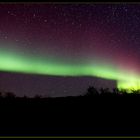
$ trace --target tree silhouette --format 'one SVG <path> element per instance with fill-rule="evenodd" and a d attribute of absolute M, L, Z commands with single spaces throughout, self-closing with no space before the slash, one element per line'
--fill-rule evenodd
<path fill-rule="evenodd" d="M 22 97 L 25 99 L 29 98 L 25 95 Z"/>
<path fill-rule="evenodd" d="M 118 88 L 113 88 L 113 94 L 118 95 L 120 94 L 120 92 Z"/>
<path fill-rule="evenodd" d="M 132 94 L 140 94 L 140 89 L 136 90 L 135 89 L 131 89 Z"/>
<path fill-rule="evenodd" d="M 17 96 L 12 92 L 6 92 L 5 95 L 5 97 L 11 99 L 11 98 L 15 98 Z"/>
<path fill-rule="evenodd" d="M 92 87 L 94 86 L 89 86 L 89 88 L 87 90 L 86 96 L 92 96 L 99 95 L 99 93 L 96 88 Z"/>
<path fill-rule="evenodd" d="M 106 95 L 111 94 L 111 91 L 110 93 L 109 88 L 101 88 L 100 91 L 101 96 L 102 95 Z"/>
<path fill-rule="evenodd" d="M 2 92 L 0 92 L 0 98 L 2 98 Z"/>
<path fill-rule="evenodd" d="M 128 95 L 128 93 L 126 89 L 120 89 L 120 94 L 127 95 Z"/>

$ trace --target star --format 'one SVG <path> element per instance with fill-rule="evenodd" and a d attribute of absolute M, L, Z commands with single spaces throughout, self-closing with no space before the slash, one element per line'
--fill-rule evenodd
<path fill-rule="evenodd" d="M 19 40 L 17 39 L 14 40 L 17 42 L 19 42 Z"/>
<path fill-rule="evenodd" d="M 3 37 L 6 39 L 9 37 L 5 36 Z"/>
<path fill-rule="evenodd" d="M 74 22 L 70 23 L 73 25 L 76 23 Z"/>
<path fill-rule="evenodd" d="M 35 12 L 33 15 L 33 18 L 37 17 L 36 16 Z"/>

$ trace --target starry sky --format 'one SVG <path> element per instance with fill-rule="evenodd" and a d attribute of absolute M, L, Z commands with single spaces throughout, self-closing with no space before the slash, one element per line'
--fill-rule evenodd
<path fill-rule="evenodd" d="M 76 4 L 77 3 L 69 4 L 32 4 L 26 3 L 24 4 L 0 4 L 0 87 L 1 91 L 10 91 L 14 92 L 19 96 L 26 94 L 29 96 L 33 96 L 36 94 L 40 94 L 44 96 L 65 96 L 78 95 L 85 92 L 89 85 L 93 85 L 98 88 L 103 87 L 113 88 L 114 87 L 131 89 L 129 88 L 140 89 L 140 67 L 139 63 L 140 55 L 140 4 Z"/>

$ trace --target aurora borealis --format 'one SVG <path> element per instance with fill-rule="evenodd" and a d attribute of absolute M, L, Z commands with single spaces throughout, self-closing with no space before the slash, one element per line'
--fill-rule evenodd
<path fill-rule="evenodd" d="M 139 65 L 140 51 L 140 5 L 131 4 L 31 4 L 0 4 L 0 67 L 1 75 L 5 72 L 43 76 L 50 76 L 69 77 L 73 78 L 80 77 L 95 77 L 103 79 L 115 81 L 119 89 L 140 89 L 140 69 Z M 30 87 L 33 87 L 32 83 Z M 70 88 L 74 88 L 74 86 Z"/>

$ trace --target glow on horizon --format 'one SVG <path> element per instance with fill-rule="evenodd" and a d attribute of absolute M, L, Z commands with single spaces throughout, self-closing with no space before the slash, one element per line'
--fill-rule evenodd
<path fill-rule="evenodd" d="M 97 64 L 81 64 L 81 65 L 61 63 L 58 61 L 52 61 L 49 59 L 43 59 L 36 57 L 24 55 L 24 56 L 18 53 L 1 50 L 0 53 L 0 71 L 15 72 L 19 73 L 34 74 L 46 75 L 59 76 L 92 76 L 106 79 L 113 80 L 117 81 L 117 87 L 120 89 L 125 89 L 129 90 L 132 89 L 136 89 L 134 90 L 140 89 L 140 78 L 138 75 L 130 73 L 127 73 L 127 71 L 124 73 L 114 67 L 110 65 L 101 63 Z"/>

